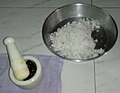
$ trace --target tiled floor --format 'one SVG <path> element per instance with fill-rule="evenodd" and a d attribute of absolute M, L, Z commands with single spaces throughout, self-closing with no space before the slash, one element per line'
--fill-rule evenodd
<path fill-rule="evenodd" d="M 98 6 L 101 7 L 109 7 L 113 8 L 114 7 L 118 7 L 119 9 L 120 5 L 120 1 L 118 0 L 92 0 L 93 4 Z"/>
<path fill-rule="evenodd" d="M 50 52 L 49 52 L 45 45 L 43 44 L 41 32 L 42 30 L 42 26 L 45 19 L 52 11 L 58 7 L 68 4 L 73 3 L 79 2 L 84 3 L 92 4 L 103 8 L 112 15 L 116 22 L 118 27 L 118 31 L 119 31 L 120 23 L 120 0 L 0 0 L 0 41 L 1 39 L 0 46 L 0 53 L 6 53 L 6 50 L 4 46 L 2 41 L 4 37 L 8 36 L 12 36 L 16 39 L 16 43 L 19 49 L 22 53 L 29 54 L 37 54 L 54 55 Z M 120 68 L 120 33 L 119 33 L 117 42 L 116 43 L 114 47 L 106 54 L 94 61 L 76 64 L 64 60 L 64 64 L 61 78 L 62 80 L 62 93 L 114 93 L 120 93 L 120 87 L 119 89 L 120 83 L 120 76 L 119 72 Z"/>
<path fill-rule="evenodd" d="M 0 7 L 58 7 L 68 4 L 79 2 L 87 3 L 91 3 L 91 0 L 1 0 Z"/>

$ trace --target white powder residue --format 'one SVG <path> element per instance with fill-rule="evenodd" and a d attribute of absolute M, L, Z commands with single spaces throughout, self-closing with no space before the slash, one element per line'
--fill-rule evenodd
<path fill-rule="evenodd" d="M 103 54 L 104 52 L 105 51 L 101 48 L 99 49 L 95 49 L 96 44 L 92 37 L 91 36 L 92 31 L 97 27 L 97 28 L 101 27 L 99 26 L 100 24 L 98 20 L 91 20 L 82 18 L 82 19 L 79 20 L 79 22 L 74 21 L 71 23 L 69 22 L 62 27 L 57 29 L 58 30 L 51 34 L 50 33 L 50 38 L 52 43 L 51 46 L 53 47 L 54 51 L 56 51 L 59 55 L 64 56 L 68 58 L 75 59 L 86 59 L 96 57 L 100 54 Z M 96 41 L 97 43 L 97 40 Z"/>

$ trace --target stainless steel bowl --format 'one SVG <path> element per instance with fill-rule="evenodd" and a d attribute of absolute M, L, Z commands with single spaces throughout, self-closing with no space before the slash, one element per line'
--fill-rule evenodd
<path fill-rule="evenodd" d="M 61 56 L 54 51 L 51 46 L 51 42 L 50 39 L 49 34 L 54 32 L 57 28 L 62 26 L 69 21 L 71 22 L 71 21 L 75 20 L 79 20 L 79 18 L 84 17 L 85 17 L 98 20 L 101 24 L 101 26 L 104 30 L 106 34 L 106 38 L 104 38 L 104 40 L 106 43 L 105 52 L 104 54 L 111 49 L 114 45 L 117 39 L 118 34 L 118 30 L 116 24 L 114 20 L 111 16 L 111 15 L 101 8 L 88 4 L 74 3 L 76 4 L 71 4 L 58 8 L 51 13 L 46 19 L 43 25 L 42 33 L 43 39 L 45 44 L 51 52 L 60 57 L 66 59 L 74 61 L 83 61 L 90 60 L 100 57 L 101 55 L 98 56 L 93 58 L 87 59 L 75 59 L 67 58 L 63 56 Z M 102 29 L 101 32 L 102 34 Z"/>

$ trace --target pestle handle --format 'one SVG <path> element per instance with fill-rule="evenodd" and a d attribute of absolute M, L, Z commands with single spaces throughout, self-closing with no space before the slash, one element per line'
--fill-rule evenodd
<path fill-rule="evenodd" d="M 25 61 L 21 55 L 15 44 L 15 40 L 11 37 L 8 37 L 4 39 L 4 43 L 7 49 L 8 54 L 10 59 L 10 64 L 13 71 L 13 73 L 16 79 L 21 80 L 22 80 L 28 77 L 29 75 L 29 70 L 27 66 Z"/>

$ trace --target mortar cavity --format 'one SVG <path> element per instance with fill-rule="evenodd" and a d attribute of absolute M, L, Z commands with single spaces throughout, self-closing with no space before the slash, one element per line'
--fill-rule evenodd
<path fill-rule="evenodd" d="M 26 63 L 28 68 L 30 72 L 29 76 L 25 79 L 22 81 L 25 81 L 31 79 L 35 74 L 37 70 L 37 67 L 34 61 L 30 60 L 26 60 Z"/>

